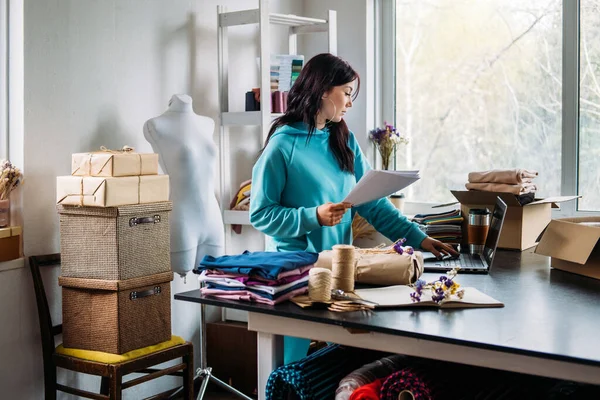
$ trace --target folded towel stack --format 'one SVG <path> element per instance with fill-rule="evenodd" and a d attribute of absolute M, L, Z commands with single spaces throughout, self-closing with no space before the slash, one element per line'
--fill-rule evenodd
<path fill-rule="evenodd" d="M 419 214 L 415 215 L 412 221 L 417 223 L 420 229 L 429 236 L 449 244 L 459 244 L 462 239 L 462 230 L 461 226 L 463 219 L 460 210 L 454 210 L 448 212 L 432 214 Z"/>
<path fill-rule="evenodd" d="M 524 169 L 512 169 L 510 170 L 492 170 L 477 172 L 473 172 L 469 173 L 466 188 L 469 190 L 510 193 L 517 195 L 521 195 L 529 193 L 535 193 L 538 187 L 532 182 L 534 178 L 538 176 L 538 172 Z"/>
<path fill-rule="evenodd" d="M 317 253 L 299 251 L 295 252 L 246 252 L 242 254 L 218 257 L 205 256 L 196 272 L 200 273 L 199 280 L 205 284 L 201 289 L 201 293 L 218 298 L 254 302 L 271 305 L 277 304 L 308 292 L 309 271 L 318 259 Z"/>

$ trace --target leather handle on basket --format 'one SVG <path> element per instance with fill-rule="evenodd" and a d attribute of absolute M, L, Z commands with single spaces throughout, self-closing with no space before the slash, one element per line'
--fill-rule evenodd
<path fill-rule="evenodd" d="M 142 291 L 132 291 L 130 294 L 130 300 L 135 300 L 141 298 L 160 294 L 161 292 L 161 288 L 160 286 L 156 286 L 153 288 L 148 290 Z"/>
<path fill-rule="evenodd" d="M 136 217 L 130 218 L 129 222 L 129 226 L 132 227 L 136 226 L 140 224 L 154 224 L 158 223 L 162 220 L 161 219 L 160 215 L 153 215 L 155 216 L 145 217 Z"/>

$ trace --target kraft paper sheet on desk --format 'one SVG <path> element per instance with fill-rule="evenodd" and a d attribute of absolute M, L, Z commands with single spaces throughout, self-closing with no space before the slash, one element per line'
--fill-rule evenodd
<path fill-rule="evenodd" d="M 504 304 L 483 293 L 472 287 L 463 288 L 465 292 L 462 300 L 456 296 L 452 296 L 451 300 L 445 300 L 439 305 L 430 299 L 429 291 L 424 290 L 420 302 L 413 303 L 409 294 L 414 292 L 413 288 L 405 285 L 392 286 L 369 289 L 357 289 L 353 292 L 364 300 L 378 304 L 375 308 L 408 307 L 417 307 L 430 306 L 442 308 L 474 308 L 503 307 Z"/>
<path fill-rule="evenodd" d="M 420 179 L 419 171 L 398 171 L 376 170 L 369 170 L 359 181 L 350 193 L 346 197 L 342 202 L 348 202 L 355 206 L 385 197 L 405 188 Z"/>

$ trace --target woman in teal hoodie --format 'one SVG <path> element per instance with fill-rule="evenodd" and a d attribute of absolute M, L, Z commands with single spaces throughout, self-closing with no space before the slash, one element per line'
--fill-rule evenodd
<path fill-rule="evenodd" d="M 253 169 L 250 208 L 250 221 L 253 226 L 267 235 L 267 251 L 307 251 L 318 252 L 331 249 L 334 244 L 352 244 L 351 222 L 354 214 L 358 213 L 391 241 L 406 238 L 405 244 L 431 252 L 435 255 L 447 254 L 458 255 L 453 248 L 425 235 L 416 224 L 411 222 L 385 198 L 354 207 L 342 201 L 359 180 L 370 168 L 353 134 L 348 128 L 343 118 L 357 96 L 361 79 L 348 63 L 336 56 L 327 53 L 317 55 L 307 62 L 289 93 L 287 111 L 273 122 L 262 153 Z M 305 354 L 306 346 L 295 346 L 286 338 L 286 363 Z M 295 356 L 290 353 L 291 348 L 301 349 L 302 353 Z"/>

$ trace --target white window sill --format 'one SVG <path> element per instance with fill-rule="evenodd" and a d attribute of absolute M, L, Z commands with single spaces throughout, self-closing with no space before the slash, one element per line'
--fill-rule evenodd
<path fill-rule="evenodd" d="M 25 267 L 25 259 L 24 257 L 13 260 L 2 262 L 0 262 L 0 272 L 16 269 Z"/>

